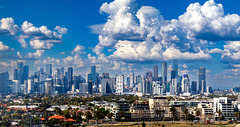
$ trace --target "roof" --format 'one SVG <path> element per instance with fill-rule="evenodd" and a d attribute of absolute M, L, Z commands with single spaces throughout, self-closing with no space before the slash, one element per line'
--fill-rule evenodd
<path fill-rule="evenodd" d="M 65 117 L 58 115 L 53 115 L 55 116 L 50 116 L 49 119 L 65 119 Z"/>

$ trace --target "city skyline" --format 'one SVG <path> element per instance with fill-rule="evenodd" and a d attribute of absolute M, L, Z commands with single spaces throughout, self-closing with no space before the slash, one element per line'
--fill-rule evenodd
<path fill-rule="evenodd" d="M 52 64 L 52 70 L 47 69 L 49 73 L 54 73 L 56 69 L 63 67 L 66 72 L 69 66 L 74 68 L 73 74 L 85 77 L 86 73 L 94 72 L 93 77 L 96 72 L 100 74 L 104 73 L 108 73 L 112 76 L 119 75 L 124 75 L 126 79 L 132 71 L 137 75 L 143 75 L 150 71 L 155 75 L 160 75 L 167 72 L 166 76 L 169 81 L 172 77 L 171 70 L 174 70 L 172 59 L 178 59 L 179 71 L 177 75 L 187 74 L 190 80 L 190 86 L 192 81 L 198 81 L 200 67 L 205 67 L 206 76 L 203 82 L 207 80 L 207 86 L 211 86 L 215 88 L 232 88 L 239 85 L 240 77 L 239 63 L 240 59 L 238 55 L 240 52 L 239 43 L 240 45 L 240 18 L 238 8 L 234 2 L 240 3 L 237 1 L 204 0 L 184 1 L 180 0 L 165 1 L 121 0 L 77 1 L 72 2 L 64 1 L 40 1 L 37 6 L 33 1 L 19 1 L 12 0 L 2 2 L 0 6 L 1 19 L 0 26 L 0 66 L 1 72 L 8 71 L 10 75 L 10 79 L 14 79 L 14 69 L 18 69 L 17 62 L 23 61 L 24 65 L 28 65 L 29 75 L 42 68 L 46 69 L 46 64 Z M 153 69 L 154 65 L 158 65 L 158 73 L 154 73 Z M 97 66 L 91 70 L 90 66 Z M 162 72 L 162 65 L 166 69 Z M 166 61 L 166 65 L 161 64 Z M 172 5 L 173 2 L 177 4 Z"/>

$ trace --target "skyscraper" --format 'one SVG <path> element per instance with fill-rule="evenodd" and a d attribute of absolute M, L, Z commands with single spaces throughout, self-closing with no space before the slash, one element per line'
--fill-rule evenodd
<path fill-rule="evenodd" d="M 96 83 L 96 66 L 91 66 L 91 68 L 92 80 L 94 83 L 95 85 Z"/>
<path fill-rule="evenodd" d="M 0 73 L 0 94 L 3 93 L 7 92 L 6 91 L 6 88 L 5 90 L 7 83 L 7 82 L 9 79 L 9 73 L 7 72 L 2 72 L 4 73 Z"/>
<path fill-rule="evenodd" d="M 124 75 L 116 75 L 116 93 L 119 94 L 123 94 L 124 84 Z"/>
<path fill-rule="evenodd" d="M 191 92 L 192 94 L 196 94 L 197 92 L 197 81 L 192 81 L 191 86 Z"/>
<path fill-rule="evenodd" d="M 157 81 L 158 79 L 158 66 L 156 64 L 153 69 L 154 76 L 153 77 L 153 81 Z"/>
<path fill-rule="evenodd" d="M 174 59 L 173 62 L 173 70 L 171 70 L 171 80 L 177 77 L 175 76 L 178 76 L 178 59 Z"/>
<path fill-rule="evenodd" d="M 198 79 L 199 89 L 199 93 L 203 93 L 206 92 L 206 68 L 205 67 L 201 67 L 199 68 Z"/>
<path fill-rule="evenodd" d="M 166 62 L 162 62 L 162 80 L 163 82 L 167 82 L 167 63 Z"/>
<path fill-rule="evenodd" d="M 21 85 L 23 82 L 23 77 L 22 79 L 23 73 L 23 62 L 18 62 L 17 66 L 18 72 L 18 76 L 17 77 L 20 82 Z"/>
<path fill-rule="evenodd" d="M 47 64 L 46 67 L 46 74 L 48 74 L 51 78 L 52 74 L 52 64 Z"/>
<path fill-rule="evenodd" d="M 24 67 L 23 65 L 23 80 L 27 80 L 27 79 L 29 75 L 29 66 L 25 65 Z"/>
<path fill-rule="evenodd" d="M 130 88 L 133 88 L 134 86 L 134 73 L 132 72 L 130 72 Z"/>
<path fill-rule="evenodd" d="M 68 67 L 68 81 L 67 90 L 70 90 L 72 86 L 73 82 L 73 68 L 72 67 Z"/>
<path fill-rule="evenodd" d="M 190 87 L 190 82 L 189 78 L 187 74 L 183 74 L 182 78 L 183 76 L 182 81 L 182 92 L 185 93 L 189 93 Z"/>
<path fill-rule="evenodd" d="M 13 72 L 13 80 L 17 80 L 18 79 L 17 75 L 18 77 L 18 73 L 17 69 L 14 69 Z"/>

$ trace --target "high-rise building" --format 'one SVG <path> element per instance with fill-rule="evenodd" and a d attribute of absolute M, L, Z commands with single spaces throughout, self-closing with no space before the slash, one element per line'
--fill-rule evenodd
<path fill-rule="evenodd" d="M 18 79 L 17 75 L 18 77 L 18 73 L 17 69 L 14 69 L 13 72 L 13 80 L 17 80 Z"/>
<path fill-rule="evenodd" d="M 124 86 L 124 75 L 116 75 L 116 93 L 119 94 L 123 94 Z"/>
<path fill-rule="evenodd" d="M 48 76 L 51 77 L 52 75 L 52 64 L 47 64 L 46 67 L 46 74 L 50 75 Z"/>
<path fill-rule="evenodd" d="M 91 66 L 91 68 L 92 80 L 94 83 L 95 85 L 96 83 L 96 66 Z"/>
<path fill-rule="evenodd" d="M 192 81 L 191 86 L 191 93 L 193 94 L 197 94 L 197 81 Z"/>
<path fill-rule="evenodd" d="M 72 67 L 68 67 L 68 81 L 67 90 L 68 92 L 71 88 L 73 83 L 73 68 Z"/>
<path fill-rule="evenodd" d="M 188 75 L 184 73 L 182 77 L 183 77 L 182 80 L 181 84 L 182 82 L 182 92 L 185 93 L 189 93 L 190 87 L 190 81 Z"/>
<path fill-rule="evenodd" d="M 51 78 L 47 78 L 45 82 L 45 93 L 51 95 L 53 94 L 53 80 Z"/>
<path fill-rule="evenodd" d="M 88 94 L 93 94 L 93 86 L 94 82 L 93 81 L 89 81 L 88 84 Z"/>
<path fill-rule="evenodd" d="M 149 93 L 151 95 L 153 93 L 152 88 L 152 82 L 153 84 L 152 79 L 152 72 L 150 71 L 148 72 L 146 72 L 145 84 L 143 85 L 145 85 L 144 88 L 145 93 Z"/>
<path fill-rule="evenodd" d="M 201 67 L 199 68 L 198 79 L 199 93 L 203 93 L 206 92 L 206 68 L 205 67 Z"/>
<path fill-rule="evenodd" d="M 7 92 L 6 91 L 6 85 L 8 85 L 7 82 L 9 79 L 9 73 L 7 72 L 2 72 L 4 73 L 0 73 L 0 94 L 3 93 Z"/>
<path fill-rule="evenodd" d="M 20 85 L 20 81 L 18 80 L 12 80 L 13 84 L 12 82 L 12 93 L 20 93 L 21 92 Z"/>
<path fill-rule="evenodd" d="M 17 75 L 19 82 L 20 80 L 20 84 L 22 84 L 24 82 L 23 77 L 23 62 L 18 62 L 17 66 L 18 72 L 18 77 Z"/>
<path fill-rule="evenodd" d="M 134 73 L 132 72 L 130 72 L 130 88 L 133 88 L 134 86 Z"/>
<path fill-rule="evenodd" d="M 27 80 L 29 75 L 29 66 L 25 65 L 24 67 L 23 65 L 23 80 Z"/>
<path fill-rule="evenodd" d="M 102 78 L 109 78 L 109 73 L 103 73 L 102 76 Z"/>
<path fill-rule="evenodd" d="M 167 82 L 167 63 L 166 62 L 162 62 L 162 80 L 163 82 Z"/>
<path fill-rule="evenodd" d="M 153 77 L 153 81 L 157 81 L 158 79 L 158 66 L 156 64 L 153 69 L 153 73 L 154 73 Z"/>

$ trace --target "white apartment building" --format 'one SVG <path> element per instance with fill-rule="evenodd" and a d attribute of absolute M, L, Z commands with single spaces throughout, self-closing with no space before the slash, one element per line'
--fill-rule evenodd
<path fill-rule="evenodd" d="M 221 97 L 217 98 L 213 98 L 214 103 L 213 104 L 213 110 L 215 114 L 215 118 L 218 118 L 219 116 L 219 114 L 217 112 L 220 110 L 222 114 L 222 117 L 226 120 L 231 119 L 235 119 L 234 112 L 234 105 L 233 105 L 231 100 L 226 97 Z"/>
<path fill-rule="evenodd" d="M 124 86 L 124 75 L 116 75 L 116 93 L 119 94 L 123 94 Z"/>

